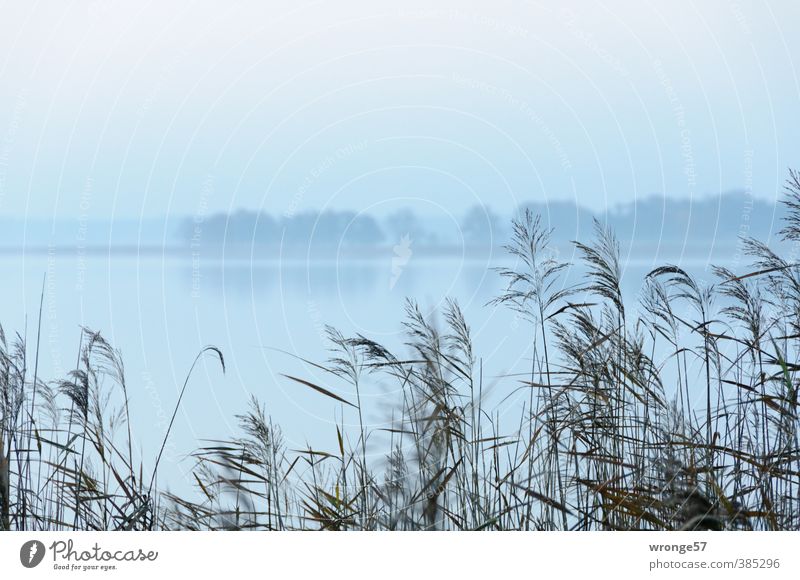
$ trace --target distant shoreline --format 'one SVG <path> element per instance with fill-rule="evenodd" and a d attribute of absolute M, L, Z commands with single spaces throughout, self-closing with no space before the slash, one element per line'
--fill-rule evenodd
<path fill-rule="evenodd" d="M 254 259 L 258 261 L 304 260 L 317 261 L 328 261 L 338 259 L 359 260 L 385 260 L 394 255 L 394 245 L 366 246 L 352 246 L 328 249 L 319 244 L 311 247 L 295 245 L 289 246 L 233 244 L 225 246 L 207 246 L 191 247 L 184 245 L 157 245 L 150 244 L 139 246 L 127 245 L 47 246 L 39 245 L 23 247 L 15 246 L 0 246 L 0 258 L 38 257 L 51 255 L 85 257 L 119 256 L 124 257 L 163 257 L 191 259 Z M 660 243 L 635 240 L 621 244 L 622 257 L 652 258 L 657 255 L 661 261 L 670 257 L 706 255 L 729 251 L 733 256 L 740 248 L 740 242 L 726 239 L 721 241 L 664 242 Z M 484 261 L 488 256 L 505 254 L 502 246 L 469 245 L 465 246 L 412 246 L 413 256 L 417 258 L 452 258 Z M 574 252 L 571 243 L 552 244 L 558 249 L 562 259 L 567 259 Z"/>

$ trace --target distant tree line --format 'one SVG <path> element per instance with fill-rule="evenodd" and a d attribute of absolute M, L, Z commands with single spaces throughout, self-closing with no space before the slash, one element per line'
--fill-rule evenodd
<path fill-rule="evenodd" d="M 380 217 L 353 211 L 307 211 L 277 217 L 265 212 L 239 210 L 231 214 L 219 213 L 206 217 L 201 224 L 187 218 L 180 238 L 204 245 L 329 245 L 347 247 L 391 245 L 408 236 L 415 247 L 450 246 L 454 245 L 497 246 L 504 244 L 510 233 L 504 224 L 508 219 L 499 216 L 486 206 L 476 205 L 466 209 L 455 224 L 451 219 L 447 224 L 419 214 L 408 208 Z M 517 216 L 528 210 L 541 216 L 544 226 L 554 229 L 554 242 L 583 239 L 590 231 L 594 217 L 616 230 L 620 239 L 649 242 L 690 240 L 694 243 L 703 243 L 711 240 L 732 242 L 743 236 L 768 236 L 781 211 L 776 205 L 743 192 L 687 200 L 652 196 L 610 208 L 605 213 L 599 214 L 570 201 L 530 202 L 521 204 Z"/>
<path fill-rule="evenodd" d="M 239 210 L 232 214 L 215 214 L 207 218 L 200 224 L 190 221 L 185 224 L 184 233 L 199 244 L 249 244 L 264 245 L 285 244 L 292 245 L 312 242 L 327 243 L 333 242 L 348 245 L 379 245 L 385 240 L 385 233 L 375 218 L 369 215 L 346 211 L 302 212 L 289 216 L 277 218 L 265 212 Z"/>

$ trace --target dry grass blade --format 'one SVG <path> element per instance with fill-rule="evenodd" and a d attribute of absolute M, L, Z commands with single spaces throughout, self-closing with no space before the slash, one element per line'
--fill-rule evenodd
<path fill-rule="evenodd" d="M 302 385 L 306 386 L 324 395 L 354 408 L 358 407 L 332 392 L 309 381 L 288 375 L 281 375 Z"/>

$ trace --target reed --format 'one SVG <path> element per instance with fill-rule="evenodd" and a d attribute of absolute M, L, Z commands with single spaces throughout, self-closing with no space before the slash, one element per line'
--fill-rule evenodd
<path fill-rule="evenodd" d="M 449 300 L 436 320 L 426 316 L 412 299 L 405 304 L 405 347 L 396 353 L 367 337 L 327 328 L 331 358 L 316 365 L 325 380 L 284 377 L 309 397 L 324 397 L 340 419 L 327 444 L 288 450 L 279 427 L 256 398 L 238 419 L 240 434 L 211 442 L 192 453 L 195 494 L 187 497 L 158 490 L 158 465 L 172 425 L 152 463 L 134 455 L 129 400 L 137 392 L 127 384 L 121 357 L 98 333 L 83 329 L 76 368 L 64 379 L 42 382 L 24 336 L 8 339 L 0 328 L 0 525 L 1 529 L 372 530 L 666 530 L 705 529 L 799 530 L 800 522 L 800 435 L 798 431 L 798 383 L 800 366 L 800 265 L 758 240 L 742 240 L 753 267 L 742 273 L 714 267 L 714 283 L 699 282 L 678 266 L 665 265 L 646 275 L 638 301 L 626 300 L 622 293 L 619 245 L 610 229 L 596 222 L 592 241 L 574 242 L 585 275 L 576 287 L 565 283 L 569 263 L 557 260 L 550 246 L 550 231 L 529 211 L 513 221 L 513 235 L 507 249 L 517 266 L 498 270 L 506 288 L 491 304 L 509 308 L 529 324 L 531 367 L 524 377 L 500 377 L 489 384 L 459 303 Z M 800 245 L 800 176 L 789 173 L 783 242 Z M 371 427 L 364 418 L 375 413 L 364 393 L 380 384 L 397 394 L 385 426 Z M 218 357 L 224 370 L 223 354 L 211 346 L 200 353 Z M 190 370 L 175 407 L 176 413 L 192 376 Z M 489 392 L 499 393 L 502 403 L 489 406 Z"/>

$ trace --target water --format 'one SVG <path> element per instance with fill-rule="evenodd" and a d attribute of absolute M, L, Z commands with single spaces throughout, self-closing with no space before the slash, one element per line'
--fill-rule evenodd
<path fill-rule="evenodd" d="M 205 357 L 193 375 L 162 463 L 162 476 L 170 486 L 179 487 L 192 463 L 185 457 L 204 440 L 224 438 L 236 433 L 236 414 L 245 410 L 250 394 L 257 396 L 274 420 L 282 427 L 289 449 L 308 448 L 335 451 L 335 422 L 340 420 L 341 405 L 282 376 L 291 375 L 318 383 L 346 398 L 355 398 L 341 383 L 283 350 L 314 362 L 324 362 L 329 355 L 323 327 L 328 323 L 350 336 L 359 332 L 403 354 L 403 311 L 406 297 L 414 297 L 426 313 L 434 314 L 448 295 L 458 300 L 473 331 L 476 354 L 481 358 L 487 387 L 505 375 L 530 371 L 530 326 L 504 307 L 487 305 L 502 289 L 504 283 L 489 267 L 512 264 L 498 252 L 481 258 L 416 256 L 320 261 L 289 260 L 209 259 L 160 253 L 141 254 L 126 252 L 84 254 L 71 250 L 52 249 L 49 253 L 29 255 L 8 252 L 0 257 L 4 283 L 0 285 L 0 318 L 7 334 L 17 331 L 26 335 L 30 346 L 34 348 L 41 290 L 45 279 L 39 373 L 46 380 L 63 377 L 75 366 L 82 325 L 100 331 L 123 355 L 130 398 L 134 444 L 146 465 L 152 465 L 179 393 L 194 358 L 204 345 L 215 345 L 223 351 L 228 366 L 225 375 L 214 357 Z M 384 425 L 397 398 L 392 386 L 372 381 L 363 390 L 365 420 L 373 427 Z M 627 299 L 634 301 L 644 275 L 656 264 L 651 260 L 629 260 L 623 280 Z M 505 411 L 518 418 L 523 391 L 503 403 Z M 681 261 L 688 270 L 704 275 L 705 258 Z M 501 383 L 503 397 L 517 387 L 507 379 Z M 345 426 L 358 420 L 354 413 L 344 415 Z M 581 277 L 581 271 L 574 269 L 570 279 Z M 386 451 L 376 444 L 375 453 Z"/>

